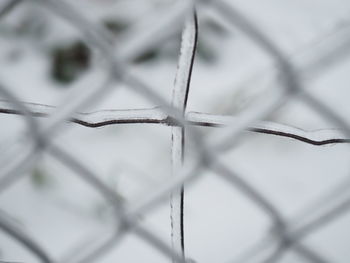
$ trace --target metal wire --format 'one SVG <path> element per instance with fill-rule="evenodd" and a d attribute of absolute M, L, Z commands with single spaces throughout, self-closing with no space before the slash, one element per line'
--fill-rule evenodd
<path fill-rule="evenodd" d="M 40 4 L 79 30 L 87 44 L 98 51 L 108 65 L 105 80 L 100 86 L 74 88 L 69 96 L 74 99 L 64 105 L 57 107 L 46 105 L 24 102 L 12 93 L 10 88 L 0 84 L 0 94 L 4 100 L 0 101 L 0 113 L 21 115 L 26 123 L 26 132 L 21 136 L 30 143 L 23 146 L 17 157 L 11 162 L 4 164 L 0 171 L 0 193 L 8 189 L 34 167 L 42 151 L 48 153 L 63 164 L 102 195 L 113 209 L 113 233 L 90 251 L 86 251 L 70 262 L 94 262 L 106 252 L 122 242 L 123 235 L 131 231 L 175 262 L 190 262 L 185 258 L 184 207 L 184 184 L 189 185 L 202 178 L 199 171 L 211 170 L 246 197 L 270 218 L 273 231 L 245 253 L 237 262 L 278 262 L 287 250 L 292 250 L 308 262 L 330 262 L 326 257 L 303 242 L 304 238 L 345 213 L 350 207 L 350 199 L 347 195 L 339 201 L 335 194 L 339 188 L 331 189 L 326 197 L 329 206 L 324 212 L 318 203 L 313 208 L 321 211 L 317 216 L 301 224 L 302 219 L 288 220 L 270 199 L 261 192 L 259 187 L 248 182 L 245 177 L 234 171 L 221 161 L 222 154 L 233 147 L 246 131 L 291 138 L 314 145 L 320 145 L 350 142 L 350 125 L 330 108 L 304 89 L 302 80 L 306 78 L 308 72 L 315 77 L 325 60 L 333 62 L 348 50 L 347 38 L 339 37 L 339 44 L 332 50 L 322 53 L 318 59 L 303 68 L 297 66 L 295 61 L 291 59 L 250 19 L 236 10 L 232 5 L 222 0 L 214 1 L 178 1 L 149 32 L 136 33 L 134 28 L 115 53 L 111 35 L 104 29 L 95 25 L 68 3 L 62 0 L 34 0 L 32 4 Z M 274 61 L 279 74 L 279 84 L 275 89 L 275 96 L 256 104 L 251 111 L 242 114 L 237 117 L 213 115 L 191 112 L 185 113 L 199 32 L 197 18 L 193 13 L 195 5 L 203 5 L 217 11 L 233 26 L 239 29 Z M 136 202 L 127 205 L 115 191 L 111 189 L 92 171 L 74 156 L 54 143 L 53 139 L 59 128 L 67 121 L 92 128 L 113 125 L 137 123 L 141 124 L 166 125 L 171 127 L 173 176 L 154 191 Z M 177 34 L 186 20 L 183 31 L 179 61 L 175 84 L 173 90 L 173 100 L 171 105 L 129 70 L 128 62 L 141 52 L 147 50 L 166 38 Z M 292 98 L 296 98 L 340 129 L 322 134 L 322 131 L 310 132 L 280 125 L 271 125 L 263 120 Z M 155 108 L 139 110 L 113 110 L 90 113 L 78 113 L 80 109 L 110 93 L 115 82 L 121 82 L 154 104 Z M 154 228 L 140 223 L 139 217 L 146 214 L 158 204 L 164 202 L 172 192 L 171 208 L 172 228 L 172 246 L 158 236 Z M 67 262 L 51 259 L 50 255 L 28 234 L 12 225 L 8 220 L 0 216 L 0 229 L 29 250 L 43 262 Z M 216 134 L 213 140 L 206 141 L 197 126 L 204 126 L 223 130 L 221 134 Z M 0 12 L 0 18 L 11 12 L 22 1 L 13 0 L 5 4 Z M 195 153 L 192 162 L 185 162 L 185 146 Z M 302 215 L 307 218 L 313 211 L 305 211 Z"/>

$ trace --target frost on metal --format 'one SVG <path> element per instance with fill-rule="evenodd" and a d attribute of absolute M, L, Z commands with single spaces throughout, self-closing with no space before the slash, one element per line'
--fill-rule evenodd
<path fill-rule="evenodd" d="M 192 70 L 196 48 L 197 34 L 197 19 L 195 14 L 186 19 L 182 35 L 180 52 L 174 86 L 172 100 L 172 106 L 180 110 L 184 115 L 185 111 L 189 92 Z M 184 241 L 185 236 L 184 231 L 184 186 L 182 188 L 171 193 L 171 198 L 170 202 L 171 210 L 171 233 L 172 245 L 175 251 L 184 255 L 185 254 Z M 183 127 L 172 127 L 171 133 L 172 145 L 171 153 L 172 167 L 172 176 L 177 176 L 182 168 L 184 160 L 185 135 L 185 131 Z"/>
<path fill-rule="evenodd" d="M 176 127 L 180 129 L 174 129 L 174 136 L 182 138 L 182 134 L 176 132 L 182 130 L 161 107 L 153 107 L 155 108 L 135 109 L 127 109 L 123 110 L 115 109 L 108 109 L 89 112 L 80 112 L 74 113 L 72 118 L 68 121 L 87 127 L 92 128 L 122 124 L 158 124 Z M 248 132 L 267 134 L 294 139 L 307 143 L 317 145 L 323 145 L 335 143 L 345 143 L 349 142 L 349 138 L 345 135 L 343 130 L 334 128 L 311 130 L 305 130 L 301 128 L 274 122 L 259 121 L 244 128 Z M 184 115 L 189 125 L 198 126 L 222 128 L 226 126 L 234 125 L 238 122 L 237 117 L 228 115 L 218 115 L 199 112 L 188 112 Z M 37 118 L 49 118 L 57 107 L 55 106 L 20 101 L 27 108 L 31 116 Z M 0 114 L 23 115 L 22 111 L 8 101 L 0 100 Z M 178 146 L 174 145 L 174 154 L 181 156 L 182 145 Z M 183 165 L 181 162 L 179 168 Z"/>
<path fill-rule="evenodd" d="M 197 37 L 196 18 L 191 16 L 186 20 L 182 35 L 181 46 L 171 105 L 145 83 L 130 72 L 129 60 L 138 54 L 161 44 L 163 40 L 177 34 L 184 18 L 188 16 L 190 1 L 178 1 L 173 5 L 174 9 L 161 12 L 158 17 L 152 14 L 121 37 L 120 46 L 114 47 L 108 32 L 87 19 L 76 8 L 61 0 L 37 0 L 43 7 L 59 16 L 76 28 L 88 44 L 97 51 L 107 65 L 107 73 L 101 82 L 95 83 L 88 81 L 72 90 L 59 107 L 25 102 L 13 95 L 11 85 L 0 88 L 1 95 L 4 100 L 0 101 L 0 114 L 20 115 L 24 118 L 28 133 L 24 137 L 19 137 L 15 147 L 2 147 L 0 178 L 0 192 L 4 191 L 21 178 L 28 174 L 37 163 L 43 151 L 62 164 L 99 193 L 113 210 L 113 223 L 107 237 L 105 231 L 100 235 L 102 240 L 81 248 L 75 257 L 68 257 L 68 262 L 94 262 L 121 241 L 126 233 L 131 232 L 174 262 L 190 262 L 184 258 L 185 247 L 183 227 L 184 223 L 184 196 L 182 186 L 202 177 L 198 170 L 211 169 L 231 187 L 235 189 L 268 218 L 271 227 L 255 247 L 250 248 L 237 262 L 277 262 L 288 249 L 309 262 L 334 262 L 322 253 L 302 241 L 306 236 L 319 230 L 328 223 L 344 214 L 349 208 L 349 179 L 345 178 L 334 187 L 329 186 L 325 194 L 295 217 L 288 219 L 264 193 L 258 184 L 251 183 L 220 160 L 222 149 L 231 149 L 235 144 L 239 135 L 245 132 L 251 132 L 288 138 L 317 146 L 338 143 L 350 143 L 350 129 L 348 123 L 339 114 L 316 97 L 304 90 L 305 81 L 319 76 L 331 65 L 339 63 L 349 51 L 349 33 L 347 26 L 328 36 L 324 42 L 307 55 L 296 58 L 288 56 L 278 47 L 273 38 L 266 37 L 266 30 L 262 30 L 249 19 L 224 1 L 214 1 L 205 8 L 214 9 L 234 27 L 238 28 L 276 63 L 276 68 L 271 69 L 279 72 L 279 82 L 272 91 L 273 95 L 253 105 L 251 110 L 235 116 L 212 115 L 200 112 L 185 112 L 188 97 Z M 128 204 L 83 161 L 64 149 L 53 140 L 54 131 L 68 121 L 91 128 L 123 124 L 156 124 L 170 126 L 172 141 L 172 177 L 134 202 Z M 292 98 L 297 98 L 337 128 L 310 131 L 262 120 Z M 109 109 L 92 112 L 80 112 L 82 107 L 98 100 L 112 88 L 114 81 L 120 81 L 154 104 L 155 108 L 121 110 Z M 67 260 L 52 259 L 47 248 L 49 244 L 41 245 L 36 238 L 14 224 L 0 210 L 0 229 L 43 262 L 67 262 Z M 172 192 L 171 205 L 172 246 L 157 234 L 157 230 L 145 224 L 139 224 L 140 218 L 164 199 Z M 202 138 L 196 138 L 193 148 L 198 154 L 187 168 L 184 158 L 185 132 L 196 132 L 195 126 L 207 126 L 224 134 L 212 133 L 213 143 L 211 149 Z M 8 1 L 0 7 L 0 19 L 12 11 L 21 1 Z M 29 141 L 32 147 L 26 149 L 24 141 Z M 204 163 L 204 156 L 210 161 Z"/>

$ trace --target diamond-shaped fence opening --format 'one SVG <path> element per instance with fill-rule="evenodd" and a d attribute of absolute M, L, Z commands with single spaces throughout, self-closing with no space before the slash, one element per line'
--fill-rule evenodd
<path fill-rule="evenodd" d="M 292 252 L 291 262 L 334 262 L 334 258 L 312 244 L 309 238 L 325 230 L 327 226 L 347 212 L 349 204 L 348 187 L 349 179 L 344 177 L 326 187 L 312 201 L 306 203 L 300 213 L 286 216 L 278 200 L 272 199 L 282 193 L 268 193 L 262 185 L 273 184 L 271 176 L 256 178 L 242 174 L 235 163 L 231 165 L 229 152 L 233 149 L 239 154 L 243 144 L 254 144 L 246 134 L 258 133 L 265 138 L 273 136 L 296 143 L 311 145 L 319 152 L 326 146 L 350 143 L 350 128 L 342 113 L 335 110 L 307 88 L 311 79 L 322 79 L 330 69 L 335 67 L 345 60 L 350 40 L 348 26 L 345 22 L 315 44 L 311 42 L 311 52 L 305 49 L 299 56 L 294 56 L 281 49 L 269 33 L 260 28 L 259 22 L 240 13 L 230 1 L 178 1 L 162 3 L 162 7 L 133 26 L 113 21 L 107 21 L 104 27 L 85 17 L 76 4 L 58 0 L 45 0 L 29 1 L 11 0 L 1 5 L 0 20 L 8 16 L 22 5 L 40 7 L 49 16 L 54 16 L 76 30 L 83 39 L 66 50 L 56 49 L 54 55 L 56 64 L 69 59 L 71 63 L 68 67 L 51 69 L 51 74 L 65 83 L 71 81 L 95 60 L 102 62 L 99 70 L 104 72 L 98 84 L 92 82 L 72 87 L 59 106 L 54 106 L 24 101 L 11 85 L 0 79 L 0 113 L 9 117 L 20 116 L 25 122 L 25 132 L 16 134 L 14 139 L 3 142 L 1 150 L 0 192 L 7 192 L 18 182 L 29 174 L 40 184 L 45 183 L 45 178 L 37 167 L 44 153 L 62 165 L 68 173 L 88 185 L 104 199 L 101 212 L 111 227 L 106 231 L 99 231 L 95 238 L 85 239 L 76 247 L 71 247 L 60 257 L 52 256 L 50 241 L 44 241 L 16 221 L 8 208 L 0 210 L 0 232 L 17 243 L 42 262 L 96 262 L 125 242 L 127 234 L 132 234 L 174 262 L 202 262 L 188 253 L 186 220 L 185 193 L 198 185 L 208 176 L 222 179 L 224 191 L 233 191 L 236 197 L 244 199 L 244 207 L 226 206 L 239 215 L 242 208 L 253 212 L 254 216 L 267 217 L 269 226 L 265 234 L 234 255 L 224 255 L 234 262 L 283 262 L 286 252 Z M 188 111 L 187 103 L 191 98 L 191 81 L 196 59 L 203 48 L 198 41 L 202 36 L 200 18 L 202 13 L 210 14 L 222 23 L 241 33 L 258 53 L 272 62 L 260 75 L 267 76 L 270 87 L 262 98 L 254 100 L 248 107 L 234 115 L 210 114 L 199 111 Z M 158 180 L 151 176 L 152 172 L 137 168 L 134 163 L 116 165 L 116 169 L 126 181 L 136 181 L 136 186 L 123 187 L 123 183 L 108 182 L 83 159 L 55 140 L 56 136 L 66 133 L 69 126 L 79 126 L 83 129 L 132 125 L 128 130 L 148 126 L 164 126 L 171 132 L 169 155 L 171 159 L 171 170 L 166 180 Z M 148 83 L 152 83 L 152 76 L 140 77 L 130 66 L 131 62 L 146 60 L 157 55 L 154 51 L 162 48 L 174 50 L 178 45 L 167 45 L 169 39 L 180 39 L 181 30 L 182 34 L 177 67 L 171 97 L 166 99 Z M 304 130 L 279 123 L 263 120 L 279 113 L 285 105 L 292 101 L 296 101 L 335 128 L 312 131 Z M 112 109 L 87 112 L 82 111 L 93 103 L 98 103 L 120 88 L 120 83 L 154 107 L 139 109 Z M 150 226 L 141 219 L 151 210 L 167 202 L 170 195 L 170 241 L 159 235 L 159 228 Z M 19 28 L 17 33 L 27 30 L 40 35 L 42 28 L 26 18 L 27 29 Z M 229 250 L 230 245 L 214 241 L 211 250 L 202 253 L 209 254 L 224 247 Z M 136 198 L 127 199 L 124 194 L 133 191 L 143 193 Z M 214 205 L 203 202 L 199 210 L 211 210 Z M 123 153 L 124 147 L 111 147 L 110 153 Z M 210 29 L 218 33 L 227 30 L 212 24 Z M 141 151 L 136 143 L 126 141 L 125 145 Z M 232 244 L 237 245 L 235 233 L 226 233 L 232 240 Z M 145 152 L 150 156 L 156 149 L 151 144 Z M 274 156 L 262 156 L 261 161 L 270 158 L 274 164 Z M 0 253 L 0 261 L 9 262 L 4 251 L 4 258 Z M 260 85 L 259 81 L 248 81 L 250 85 Z M 213 217 L 220 216 L 220 211 L 213 210 Z M 213 230 L 227 227 L 210 225 Z M 137 1 L 134 8 L 136 16 L 143 16 L 137 12 Z M 214 194 L 209 190 L 203 200 Z M 206 52 L 203 59 L 210 59 L 210 53 Z M 120 37 L 114 38 L 113 34 L 120 31 Z M 135 133 L 140 137 L 145 136 L 141 131 Z M 212 239 L 203 232 L 203 239 Z M 229 50 L 215 50 L 226 54 Z M 252 227 L 247 219 L 246 228 Z M 211 222 L 209 217 L 200 220 Z M 251 161 L 250 166 L 260 165 Z M 295 190 L 295 199 L 300 198 Z M 311 169 L 304 169 L 306 175 Z M 123 9 L 122 2 L 118 8 Z"/>

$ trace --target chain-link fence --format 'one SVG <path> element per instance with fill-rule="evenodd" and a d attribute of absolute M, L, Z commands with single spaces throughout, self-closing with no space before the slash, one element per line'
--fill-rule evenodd
<path fill-rule="evenodd" d="M 349 143 L 350 127 L 339 115 L 304 88 L 305 79 L 312 77 L 346 58 L 350 40 L 347 28 L 335 33 L 320 46 L 316 57 L 302 61 L 286 55 L 254 22 L 236 10 L 233 5 L 224 1 L 179 1 L 169 4 L 168 10 L 159 16 L 156 23 L 148 25 L 147 30 L 136 28 L 127 33 L 116 52 L 109 32 L 86 19 L 82 14 L 68 3 L 60 0 L 38 0 L 31 3 L 41 5 L 49 12 L 61 18 L 79 31 L 86 44 L 106 61 L 108 76 L 100 86 L 80 87 L 72 90 L 64 106 L 59 107 L 23 102 L 3 82 L 0 86 L 0 91 L 2 99 L 0 113 L 21 115 L 26 123 L 26 133 L 1 154 L 0 192 L 8 189 L 36 165 L 40 155 L 44 152 L 56 159 L 99 192 L 113 209 L 114 232 L 105 235 L 103 240 L 95 243 L 71 257 L 64 259 L 52 258 L 48 250 L 36 241 L 36 237 L 27 234 L 4 214 L 0 214 L 0 229 L 44 262 L 97 262 L 100 256 L 119 245 L 126 233 L 132 232 L 175 262 L 188 262 L 196 259 L 186 260 L 186 252 L 184 210 L 185 188 L 191 188 L 191 184 L 201 180 L 202 171 L 209 170 L 243 195 L 270 218 L 272 228 L 257 243 L 231 262 L 278 262 L 287 250 L 294 251 L 304 262 L 331 262 L 318 251 L 307 245 L 303 240 L 346 212 L 349 206 L 348 179 L 323 193 L 316 203 L 308 204 L 303 212 L 292 219 L 287 219 L 268 197 L 258 187 L 236 172 L 222 160 L 222 155 L 243 141 L 242 136 L 246 131 L 295 139 L 307 144 L 319 145 Z M 234 117 L 185 111 L 190 93 L 190 84 L 200 30 L 198 26 L 197 11 L 199 7 L 214 10 L 228 23 L 245 34 L 247 38 L 273 60 L 275 66 L 268 70 L 277 72 L 272 91 L 267 97 L 254 103 L 253 107 Z M 172 176 L 134 203 L 126 202 L 97 175 L 75 156 L 53 141 L 59 127 L 67 122 L 93 128 L 117 124 L 163 125 L 170 127 L 172 135 L 171 140 Z M 176 34 L 182 28 L 182 39 L 171 105 L 129 69 L 128 63 L 144 51 Z M 340 129 L 309 132 L 281 124 L 259 121 L 273 114 L 288 101 L 296 98 Z M 122 82 L 129 88 L 148 100 L 158 107 L 135 110 L 114 110 L 89 113 L 76 113 L 83 107 L 99 100 L 110 93 L 115 82 Z M 156 230 L 140 222 L 140 217 L 158 204 L 166 201 L 171 192 L 171 245 L 158 236 Z M 12 0 L 3 5 L 0 17 L 7 15 L 23 1 Z M 205 137 L 200 127 L 216 130 L 209 138 Z"/>

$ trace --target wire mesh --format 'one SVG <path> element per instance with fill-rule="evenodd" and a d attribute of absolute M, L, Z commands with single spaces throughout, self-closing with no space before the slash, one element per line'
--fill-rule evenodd
<path fill-rule="evenodd" d="M 349 123 L 304 88 L 304 79 L 310 76 L 314 76 L 328 66 L 339 62 L 347 52 L 349 38 L 336 34 L 330 41 L 338 44 L 329 49 L 324 49 L 317 58 L 304 65 L 294 59 L 289 57 L 251 20 L 225 1 L 178 1 L 148 31 L 141 30 L 128 34 L 116 53 L 112 44 L 110 33 L 94 24 L 68 3 L 61 0 L 36 0 L 34 4 L 38 4 L 67 22 L 78 30 L 88 45 L 97 50 L 107 63 L 108 76 L 100 86 L 78 87 L 72 91 L 69 102 L 62 106 L 56 107 L 47 105 L 24 102 L 4 85 L 0 85 L 0 94 L 4 100 L 0 102 L 0 113 L 22 115 L 26 123 L 26 132 L 23 136 L 25 143 L 20 145 L 15 158 L 9 152 L 12 162 L 2 162 L 0 181 L 0 192 L 9 188 L 34 167 L 40 155 L 44 152 L 56 159 L 99 192 L 113 208 L 115 230 L 92 248 L 83 251 L 73 259 L 54 259 L 46 249 L 36 241 L 36 237 L 29 235 L 0 213 L 0 226 L 1 230 L 22 245 L 42 262 L 95 262 L 102 255 L 122 242 L 125 233 L 132 232 L 175 262 L 190 262 L 185 255 L 186 246 L 184 228 L 184 185 L 189 186 L 202 178 L 200 171 L 211 170 L 247 198 L 271 219 L 271 231 L 253 246 L 231 262 L 279 262 L 287 250 L 292 250 L 306 262 L 331 262 L 320 253 L 303 242 L 306 237 L 324 227 L 328 223 L 344 214 L 349 208 L 349 198 L 346 194 L 348 179 L 334 188 L 330 188 L 318 202 L 307 207 L 302 213 L 291 220 L 286 218 L 270 199 L 256 186 L 247 181 L 245 177 L 234 171 L 220 159 L 223 154 L 234 147 L 246 131 L 290 138 L 314 145 L 321 145 L 339 143 L 349 143 L 350 133 Z M 186 107 L 197 45 L 198 27 L 195 8 L 202 5 L 216 11 L 230 24 L 241 31 L 260 49 L 273 60 L 276 67 L 272 69 L 278 71 L 278 83 L 272 96 L 254 106 L 251 110 L 236 117 L 206 114 L 199 112 L 186 112 Z M 173 169 L 171 178 L 133 204 L 125 203 L 123 199 L 82 162 L 53 141 L 57 132 L 67 121 L 90 128 L 122 124 L 153 124 L 170 126 L 172 134 L 172 161 Z M 183 26 L 182 39 L 171 105 L 128 69 L 127 63 L 143 50 L 175 34 Z M 339 129 L 338 130 L 306 131 L 284 125 L 261 121 L 279 109 L 285 102 L 297 98 Z M 135 110 L 117 110 L 81 113 L 79 109 L 110 94 L 114 82 L 122 82 L 158 107 Z M 154 229 L 139 222 L 139 217 L 158 204 L 164 202 L 171 192 L 172 244 L 159 237 Z M 0 13 L 0 19 L 23 2 L 14 0 L 4 5 Z M 203 126 L 219 130 L 208 141 L 198 128 Z M 191 161 L 186 161 L 185 147 L 192 150 Z"/>

